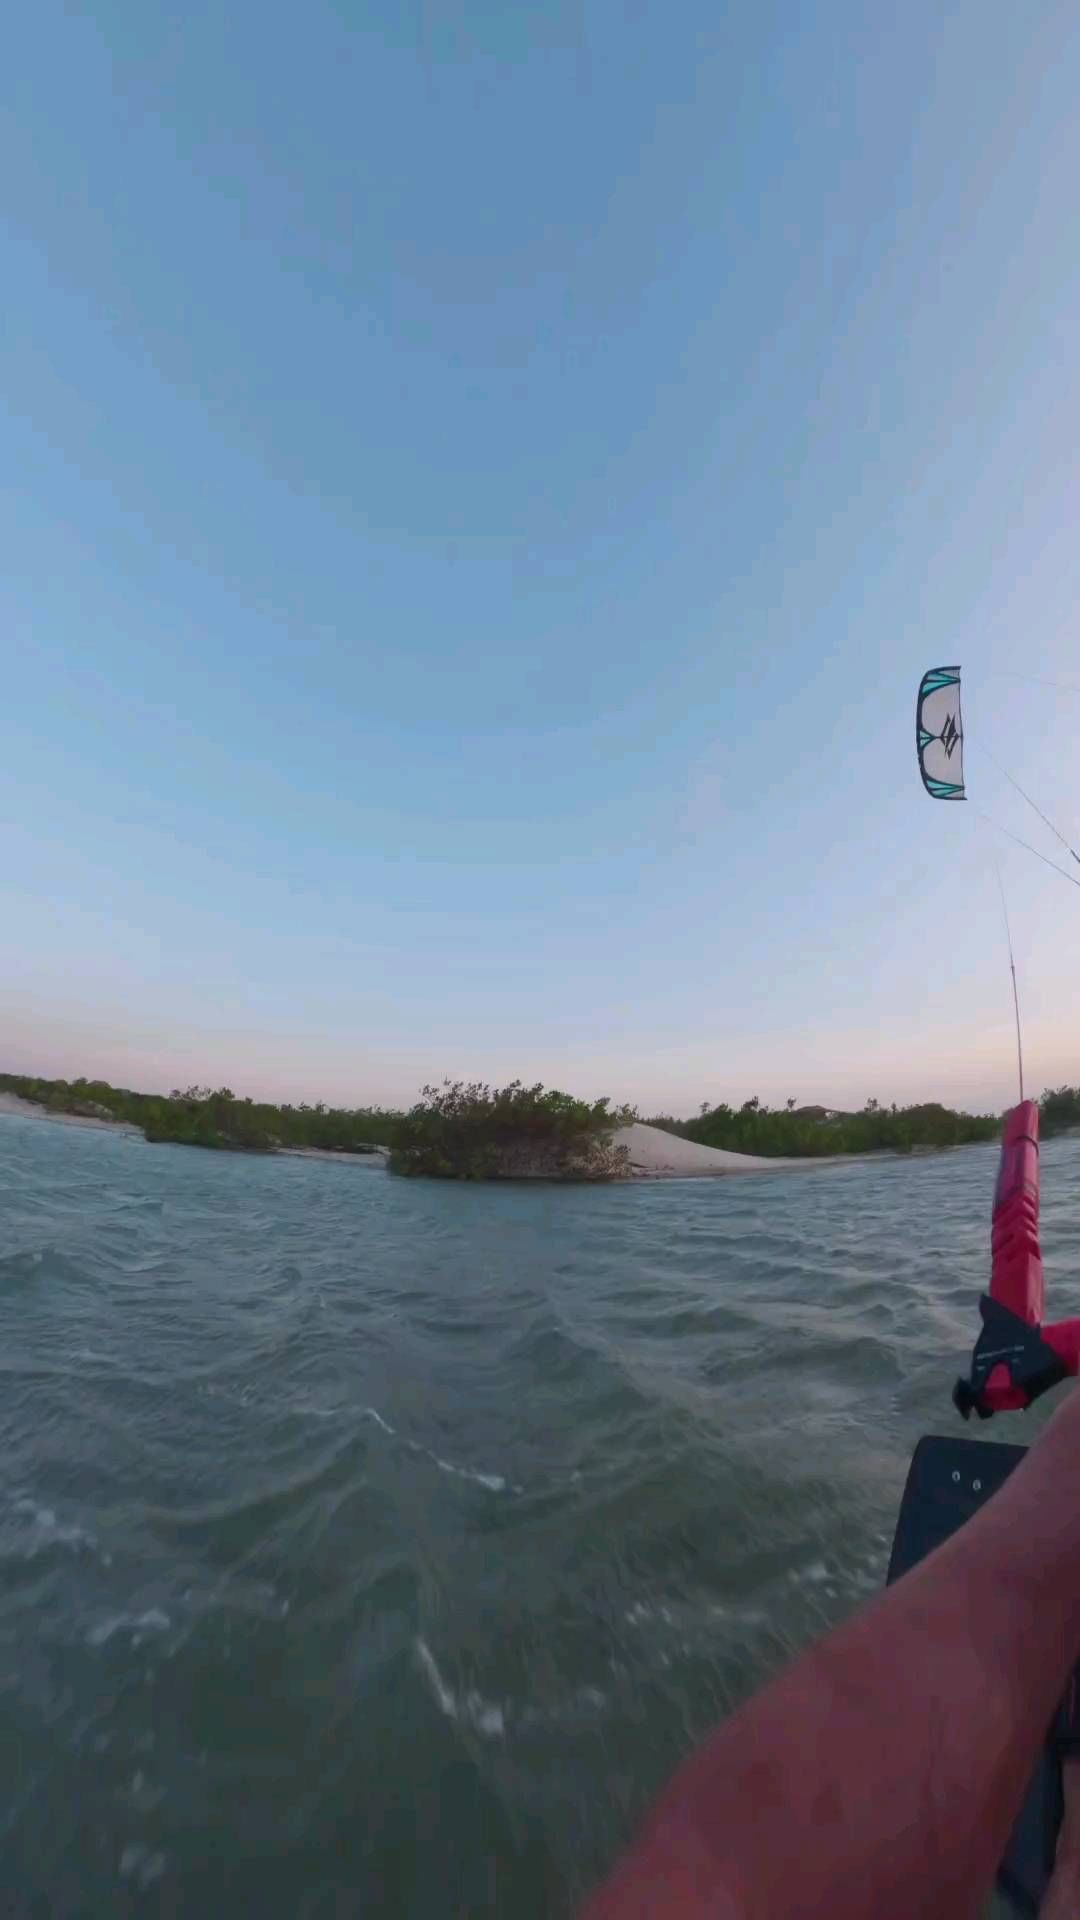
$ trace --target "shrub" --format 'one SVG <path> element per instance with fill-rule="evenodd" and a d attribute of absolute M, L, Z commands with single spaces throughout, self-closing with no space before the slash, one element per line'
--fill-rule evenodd
<path fill-rule="evenodd" d="M 56 1113 L 105 1115 L 142 1129 L 148 1141 L 181 1143 L 220 1149 L 270 1151 L 281 1145 L 319 1147 L 359 1153 L 371 1152 L 376 1145 L 392 1144 L 399 1115 L 379 1109 L 338 1110 L 319 1105 L 278 1106 L 235 1096 L 230 1088 L 193 1087 L 173 1090 L 168 1096 L 115 1088 L 101 1081 L 47 1081 L 32 1077 L 0 1074 L 0 1090 L 11 1091 Z"/>
<path fill-rule="evenodd" d="M 390 1164 L 392 1172 L 460 1179 L 543 1178 L 566 1180 L 610 1180 L 629 1176 L 629 1153 L 612 1141 L 613 1131 L 630 1117 L 624 1109 L 612 1110 L 607 1099 L 589 1103 L 538 1084 L 527 1088 L 519 1080 L 495 1091 L 485 1084 L 444 1081 L 440 1087 L 424 1086 L 421 1098 L 400 1122 Z"/>
<path fill-rule="evenodd" d="M 1041 1130 L 1045 1138 L 1071 1127 L 1080 1125 L 1080 1088 L 1064 1085 L 1044 1091 L 1039 1101 Z"/>
<path fill-rule="evenodd" d="M 704 1107 L 698 1116 L 681 1123 L 662 1116 L 652 1122 L 700 1144 L 763 1156 L 817 1157 L 879 1151 L 909 1152 L 917 1148 L 940 1148 L 995 1138 L 1001 1122 L 994 1116 L 955 1112 L 934 1101 L 904 1108 L 882 1106 L 872 1098 L 860 1112 L 846 1113 L 817 1108 L 796 1109 L 791 1101 L 782 1109 L 770 1109 L 755 1097 L 736 1109 L 724 1103 Z"/>

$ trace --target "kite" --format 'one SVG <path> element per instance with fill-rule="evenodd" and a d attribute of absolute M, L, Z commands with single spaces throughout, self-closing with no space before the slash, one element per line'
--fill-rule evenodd
<path fill-rule="evenodd" d="M 965 800 L 963 765 L 963 729 L 961 713 L 960 666 L 931 668 L 924 674 L 919 687 L 916 711 L 916 737 L 919 767 L 925 789 L 932 798 L 945 800 Z"/>

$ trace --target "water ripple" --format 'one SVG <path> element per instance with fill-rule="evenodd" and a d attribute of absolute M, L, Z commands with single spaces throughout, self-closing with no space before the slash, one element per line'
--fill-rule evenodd
<path fill-rule="evenodd" d="M 344 1910 L 439 1916 L 506 1911 L 527 1920 L 566 1912 L 685 1744 L 783 1658 L 880 1583 L 909 1450 L 920 1431 L 949 1423 L 949 1386 L 973 1339 L 975 1301 L 986 1275 L 993 1150 L 738 1181 L 588 1190 L 450 1188 L 365 1176 L 318 1162 L 237 1159 L 0 1119 L 0 1701 L 21 1766 L 5 1810 L 6 1870 L 13 1909 L 84 1915 L 218 1909 L 223 1869 L 234 1907 L 279 1920 Z M 1080 1142 L 1055 1142 L 1044 1153 L 1044 1235 L 1054 1315 L 1080 1311 Z"/>

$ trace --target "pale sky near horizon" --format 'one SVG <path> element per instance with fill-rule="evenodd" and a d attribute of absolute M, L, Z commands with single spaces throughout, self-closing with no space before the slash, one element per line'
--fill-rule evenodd
<path fill-rule="evenodd" d="M 1080 844 L 1078 587 L 1080 14 L 1073 5 L 680 4 L 276 4 L 40 3 L 8 25 L 0 465 L 0 801 L 0 1067 L 164 1087 L 197 1079 L 276 1097 L 398 1103 L 441 1076 L 524 1077 L 680 1112 L 714 1099 L 946 1099 L 1001 1107 L 1014 1094 L 1011 1003 L 994 859 L 1000 848 L 1023 995 L 1030 1089 L 1080 1077 L 1080 893 L 960 808 L 925 799 L 913 763 L 914 688 L 927 665 L 963 663 L 972 797 L 1052 857 L 1073 864 L 984 756 L 988 747 Z"/>

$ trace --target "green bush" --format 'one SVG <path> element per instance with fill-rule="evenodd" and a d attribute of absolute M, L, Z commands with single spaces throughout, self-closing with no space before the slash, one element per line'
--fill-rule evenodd
<path fill-rule="evenodd" d="M 724 1103 L 704 1107 L 696 1118 L 681 1123 L 662 1116 L 650 1122 L 703 1145 L 768 1157 L 820 1157 L 878 1151 L 909 1152 L 918 1148 L 939 1148 L 995 1138 L 1001 1129 L 998 1117 L 955 1112 L 938 1103 L 886 1108 L 871 1099 L 859 1113 L 828 1113 L 822 1109 L 798 1110 L 790 1100 L 783 1109 L 771 1109 L 755 1097 L 736 1109 Z"/>
<path fill-rule="evenodd" d="M 115 1120 L 141 1128 L 149 1142 L 175 1142 L 222 1150 L 271 1151 L 280 1146 L 319 1147 L 364 1154 L 378 1145 L 392 1146 L 401 1115 L 379 1109 L 337 1110 L 320 1105 L 279 1106 L 236 1097 L 230 1088 L 213 1089 L 194 1086 L 164 1096 L 115 1088 L 102 1081 L 47 1081 L 30 1076 L 0 1075 L 0 1087 L 55 1112 L 111 1115 Z"/>
<path fill-rule="evenodd" d="M 439 1087 L 425 1086 L 420 1099 L 401 1121 L 390 1166 L 394 1173 L 464 1179 L 536 1177 L 566 1180 L 611 1180 L 629 1175 L 628 1153 L 612 1141 L 613 1131 L 631 1117 L 626 1110 L 612 1110 L 606 1098 L 590 1104 L 539 1084 L 527 1088 L 518 1080 L 496 1091 L 482 1083 L 445 1082 Z"/>
<path fill-rule="evenodd" d="M 1080 1126 L 1080 1088 L 1063 1085 L 1057 1088 L 1044 1091 L 1039 1101 L 1041 1130 L 1044 1137 L 1050 1137 L 1070 1127 Z"/>

